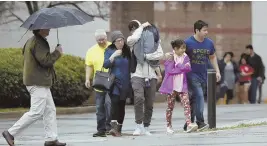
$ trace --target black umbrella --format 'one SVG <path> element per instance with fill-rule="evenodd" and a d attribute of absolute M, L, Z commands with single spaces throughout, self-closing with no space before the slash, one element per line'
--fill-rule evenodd
<path fill-rule="evenodd" d="M 26 28 L 29 30 L 44 29 L 60 28 L 63 27 L 78 25 L 82 25 L 88 22 L 90 22 L 94 20 L 95 19 L 91 16 L 77 9 L 64 7 L 54 7 L 52 8 L 44 8 L 36 12 L 27 18 L 27 20 L 20 26 Z M 58 35 L 57 33 L 57 38 L 59 43 Z"/>

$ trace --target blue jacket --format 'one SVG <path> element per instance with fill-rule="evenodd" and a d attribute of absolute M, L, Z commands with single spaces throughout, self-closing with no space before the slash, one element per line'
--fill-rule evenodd
<path fill-rule="evenodd" d="M 126 99 L 129 92 L 130 86 L 130 60 L 121 56 L 116 57 L 112 63 L 111 63 L 109 59 L 112 54 L 116 51 L 116 48 L 114 48 L 108 47 L 105 52 L 104 57 L 104 62 L 103 67 L 107 69 L 111 69 L 111 73 L 115 75 L 115 79 L 114 83 L 113 88 L 110 93 L 114 95 L 117 95 L 121 97 L 121 99 Z"/>

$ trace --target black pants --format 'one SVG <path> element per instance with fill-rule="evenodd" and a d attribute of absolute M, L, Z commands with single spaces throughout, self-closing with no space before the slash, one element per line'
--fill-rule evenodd
<path fill-rule="evenodd" d="M 260 105 L 262 98 L 262 83 L 260 83 L 259 86 L 259 93 L 258 102 Z"/>
<path fill-rule="evenodd" d="M 125 115 L 125 108 L 126 100 L 120 100 L 120 96 L 114 95 L 110 95 L 111 97 L 111 120 L 117 120 L 117 121 L 119 124 L 123 124 L 124 119 Z"/>
<path fill-rule="evenodd" d="M 227 97 L 226 104 L 229 104 L 230 100 L 232 100 L 234 96 L 234 92 L 233 89 L 229 89 L 225 86 L 221 87 L 220 86 L 219 92 L 217 94 L 217 100 L 220 98 L 224 98 L 224 97 L 226 93 Z"/>

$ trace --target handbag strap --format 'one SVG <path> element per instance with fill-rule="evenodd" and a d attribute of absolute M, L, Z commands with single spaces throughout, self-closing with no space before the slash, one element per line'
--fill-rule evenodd
<path fill-rule="evenodd" d="M 111 74 L 111 69 L 113 66 L 112 64 L 111 68 L 108 69 L 108 73 Z M 101 72 L 104 72 L 104 67 L 102 67 L 101 70 Z"/>

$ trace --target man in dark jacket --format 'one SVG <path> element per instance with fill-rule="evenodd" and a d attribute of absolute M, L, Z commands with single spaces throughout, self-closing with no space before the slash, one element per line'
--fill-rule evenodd
<path fill-rule="evenodd" d="M 260 56 L 254 52 L 253 47 L 252 45 L 247 45 L 246 48 L 246 53 L 248 56 L 248 64 L 254 69 L 254 73 L 252 75 L 251 85 L 249 91 L 249 100 L 251 104 L 255 104 L 256 102 L 257 89 L 260 84 L 262 84 L 265 77 L 264 73 L 265 71 L 264 66 L 262 60 Z"/>
<path fill-rule="evenodd" d="M 30 111 L 26 113 L 7 131 L 5 131 L 2 133 L 7 142 L 10 146 L 14 146 L 14 136 L 20 133 L 32 124 L 41 118 L 43 118 L 44 127 L 45 131 L 45 142 L 44 146 L 65 146 L 67 143 L 62 143 L 58 141 L 57 125 L 56 116 L 56 109 L 50 89 L 56 77 L 54 69 L 54 63 L 60 58 L 62 53 L 62 49 L 60 45 L 56 47 L 55 51 L 50 54 L 50 48 L 46 38 L 49 34 L 50 29 L 43 29 L 41 30 L 33 30 L 34 36 L 27 41 L 23 49 L 24 61 L 23 78 L 23 82 L 31 96 L 31 106 Z"/>

